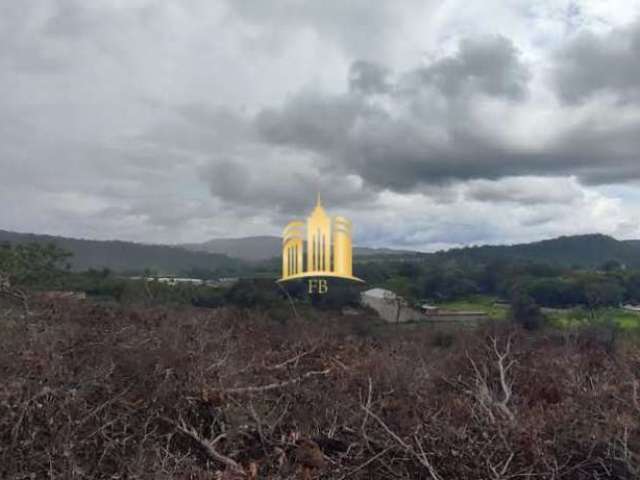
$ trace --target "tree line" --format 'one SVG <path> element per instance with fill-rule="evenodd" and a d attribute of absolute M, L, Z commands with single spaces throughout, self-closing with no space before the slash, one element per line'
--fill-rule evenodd
<path fill-rule="evenodd" d="M 626 268 L 618 262 L 610 261 L 595 269 L 574 268 L 537 262 L 496 258 L 486 260 L 437 256 L 403 258 L 389 257 L 356 262 L 354 266 L 355 275 L 366 281 L 368 287 L 378 286 L 388 288 L 410 301 L 445 302 L 476 295 L 490 295 L 511 303 L 518 297 L 526 296 L 539 306 L 553 308 L 566 308 L 582 306 L 592 309 L 617 306 L 623 303 L 640 303 L 640 270 Z M 5 291 L 23 288 L 36 289 L 64 289 L 82 291 L 93 296 L 125 301 L 147 300 L 162 303 L 191 303 L 195 305 L 214 307 L 228 303 L 245 307 L 279 305 L 288 300 L 287 295 L 322 306 L 339 306 L 357 303 L 358 289 L 339 285 L 334 288 L 334 294 L 325 299 L 307 298 L 303 284 L 289 286 L 284 293 L 268 275 L 258 278 L 241 280 L 231 288 L 218 289 L 201 285 L 186 285 L 170 286 L 156 282 L 128 279 L 107 269 L 72 272 L 68 266 L 71 254 L 53 245 L 0 243 L 0 270 Z"/>
<path fill-rule="evenodd" d="M 392 260 L 383 262 L 363 262 L 355 265 L 356 275 L 373 285 L 387 287 L 408 298 L 434 302 L 449 301 L 480 294 L 496 296 L 508 302 L 516 295 L 527 295 L 541 306 L 553 308 L 568 308 L 576 306 L 585 306 L 591 308 L 618 306 L 622 303 L 640 303 L 640 270 L 628 269 L 614 261 L 607 262 L 597 269 L 587 269 L 558 266 L 544 263 L 509 259 L 494 259 L 486 261 L 445 258 L 432 258 L 421 261 Z"/>

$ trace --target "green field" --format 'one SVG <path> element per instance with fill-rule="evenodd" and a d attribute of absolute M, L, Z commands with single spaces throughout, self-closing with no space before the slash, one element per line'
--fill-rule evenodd
<path fill-rule="evenodd" d="M 607 308 L 598 310 L 593 315 L 587 310 L 582 308 L 552 310 L 544 312 L 552 325 L 561 328 L 573 328 L 590 324 L 601 324 L 612 323 L 624 330 L 631 330 L 640 332 L 640 313 L 626 311 L 620 308 Z M 491 319 L 500 320 L 507 319 L 509 312 L 509 307 L 502 305 L 496 305 L 496 297 L 478 295 L 455 301 L 438 303 L 437 306 L 443 309 L 455 311 L 477 311 L 486 313 Z"/>
<path fill-rule="evenodd" d="M 632 331 L 640 331 L 640 313 L 631 312 L 618 308 L 609 308 L 598 310 L 592 316 L 588 310 L 581 308 L 573 308 L 575 309 L 559 310 L 546 314 L 550 320 L 552 325 L 562 328 L 574 328 L 591 324 L 613 324 L 623 330 Z"/>
<path fill-rule="evenodd" d="M 491 319 L 500 320 L 506 319 L 508 314 L 509 308 L 503 305 L 496 305 L 497 298 L 490 296 L 478 295 L 455 301 L 438 303 L 437 306 L 442 309 L 454 311 L 470 311 L 486 313 Z"/>

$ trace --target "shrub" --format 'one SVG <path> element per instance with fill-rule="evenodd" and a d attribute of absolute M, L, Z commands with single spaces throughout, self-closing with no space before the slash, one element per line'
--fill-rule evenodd
<path fill-rule="evenodd" d="M 14 322 L 15 310 L 0 311 L 0 478 L 195 478 L 281 479 L 307 477 L 368 479 L 399 478 L 483 479 L 490 478 L 634 479 L 640 471 L 640 407 L 637 400 L 640 350 L 631 344 L 614 359 L 600 343 L 579 342 L 562 345 L 543 334 L 530 334 L 496 325 L 479 330 L 459 332 L 451 345 L 447 334 L 433 336 L 429 330 L 390 328 L 385 335 L 354 336 L 352 327 L 334 312 L 316 311 L 314 321 L 288 317 L 285 326 L 270 319 L 261 309 L 113 306 L 56 302 L 34 306 L 34 313 Z M 431 342 L 447 345 L 447 351 L 432 347 Z"/>
<path fill-rule="evenodd" d="M 511 318 L 513 322 L 528 330 L 536 330 L 542 327 L 545 319 L 541 312 L 540 308 L 533 299 L 529 296 L 520 292 L 516 292 L 513 297 L 511 303 Z"/>

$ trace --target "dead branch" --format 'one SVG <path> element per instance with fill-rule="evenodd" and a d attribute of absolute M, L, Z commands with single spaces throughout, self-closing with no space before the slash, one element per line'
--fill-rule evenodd
<path fill-rule="evenodd" d="M 220 434 L 215 439 L 211 440 L 202 437 L 195 428 L 188 426 L 181 418 L 179 423 L 176 422 L 166 417 L 160 417 L 165 421 L 175 427 L 177 431 L 185 435 L 190 438 L 198 444 L 210 458 L 228 467 L 234 472 L 242 474 L 245 474 L 243 467 L 237 462 L 231 458 L 219 452 L 215 447 L 217 443 L 226 437 L 226 434 Z"/>
<path fill-rule="evenodd" d="M 471 392 L 487 415 L 491 423 L 495 423 L 496 419 L 493 413 L 494 408 L 501 412 L 511 422 L 515 421 L 515 416 L 508 405 L 512 396 L 512 382 L 508 377 L 508 372 L 515 363 L 515 361 L 509 359 L 511 344 L 511 336 L 507 340 L 504 351 L 500 352 L 496 337 L 490 339 L 492 350 L 497 359 L 496 364 L 498 372 L 500 388 L 500 393 L 495 393 L 490 386 L 489 375 L 485 367 L 482 372 L 477 364 L 467 353 L 467 357 L 475 373 L 475 388 Z"/>
<path fill-rule="evenodd" d="M 509 409 L 508 404 L 512 395 L 512 382 L 507 379 L 507 374 L 510 368 L 514 365 L 515 361 L 513 360 L 507 361 L 510 354 L 511 342 L 511 337 L 508 337 L 506 343 L 504 352 L 500 352 L 497 344 L 497 340 L 494 336 L 492 339 L 493 350 L 497 358 L 497 364 L 499 373 L 500 383 L 502 391 L 502 398 L 496 401 L 496 405 L 510 421 L 514 421 L 515 417 L 512 411 Z"/>
<path fill-rule="evenodd" d="M 427 456 L 421 444 L 416 437 L 416 443 L 420 451 L 421 452 L 416 452 L 416 450 L 388 427 L 382 419 L 374 413 L 363 406 L 361 407 L 375 420 L 376 420 L 381 427 L 408 453 L 414 457 L 422 466 L 426 468 L 433 480 L 442 480 L 442 479 L 433 466 Z"/>
<path fill-rule="evenodd" d="M 266 456 L 267 453 L 265 447 L 266 443 L 266 439 L 263 427 L 264 422 L 263 421 L 258 414 L 251 400 L 249 400 L 248 410 L 256 425 L 256 426 L 260 440 L 261 446 Z"/>
<path fill-rule="evenodd" d="M 11 432 L 12 444 L 15 445 L 20 429 L 21 428 L 28 410 L 29 406 L 34 402 L 40 398 L 54 392 L 50 387 L 44 387 L 41 391 L 26 401 L 24 403 L 17 421 L 13 427 Z"/>
<path fill-rule="evenodd" d="M 514 453 L 511 453 L 507 459 L 502 465 L 501 467 L 495 466 L 487 459 L 487 464 L 489 468 L 492 472 L 494 476 L 495 480 L 501 480 L 508 477 L 505 476 L 511 463 L 515 455 Z"/>
<path fill-rule="evenodd" d="M 331 369 L 326 369 L 322 371 L 311 371 L 304 374 L 299 377 L 280 382 L 277 382 L 261 386 L 251 386 L 221 389 L 219 390 L 229 394 L 244 394 L 259 393 L 278 389 L 299 383 L 309 378 L 316 376 L 323 376 L 330 373 Z"/>
<path fill-rule="evenodd" d="M 76 431 L 85 423 L 92 417 L 111 404 L 115 402 L 126 394 L 130 389 L 130 387 L 123 390 L 123 391 L 111 398 L 104 402 L 93 410 L 87 415 L 79 421 L 74 430 L 74 432 Z"/>
<path fill-rule="evenodd" d="M 366 430 L 366 426 L 369 415 L 368 411 L 369 412 L 371 408 L 372 396 L 372 392 L 373 386 L 371 377 L 368 378 L 368 392 L 367 399 L 366 403 L 364 407 L 365 415 L 360 429 L 367 446 L 370 444 L 370 440 L 367 434 Z"/>
<path fill-rule="evenodd" d="M 362 464 L 341 477 L 340 476 L 340 480 L 343 480 L 352 476 L 356 473 L 372 463 L 390 451 L 392 449 L 389 447 L 382 450 Z"/>
<path fill-rule="evenodd" d="M 278 364 L 271 366 L 264 367 L 269 370 L 273 370 L 282 369 L 286 368 L 289 364 L 296 363 L 301 359 L 313 353 L 318 349 L 318 344 L 312 348 L 282 362 Z"/>

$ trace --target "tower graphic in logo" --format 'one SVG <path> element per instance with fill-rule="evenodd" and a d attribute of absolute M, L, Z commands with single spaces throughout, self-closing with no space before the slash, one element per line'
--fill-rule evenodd
<path fill-rule="evenodd" d="M 295 220 L 288 223 L 283 232 L 282 273 L 282 277 L 279 282 L 296 279 L 320 277 L 333 277 L 362 282 L 363 281 L 353 276 L 352 269 L 352 225 L 350 221 L 342 216 L 331 217 L 325 212 L 319 194 L 315 207 L 311 214 L 306 221 Z M 320 293 L 326 292 L 326 280 L 319 280 L 314 284 L 310 279 L 309 284 L 309 292 L 315 289 Z"/>

